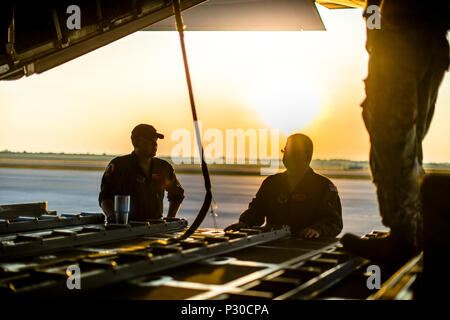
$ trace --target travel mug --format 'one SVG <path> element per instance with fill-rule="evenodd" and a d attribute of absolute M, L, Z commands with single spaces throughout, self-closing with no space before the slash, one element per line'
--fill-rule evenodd
<path fill-rule="evenodd" d="M 128 216 L 130 208 L 130 196 L 128 195 L 115 195 L 114 200 L 114 208 L 116 216 L 116 223 L 119 224 L 128 224 Z"/>

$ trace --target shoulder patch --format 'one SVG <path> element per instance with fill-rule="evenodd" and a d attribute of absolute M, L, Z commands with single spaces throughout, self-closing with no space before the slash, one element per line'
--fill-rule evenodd
<path fill-rule="evenodd" d="M 156 180 L 161 181 L 165 178 L 164 177 L 162 174 L 153 173 L 152 175 L 152 179 Z"/>
<path fill-rule="evenodd" d="M 110 163 L 106 169 L 104 175 L 107 176 L 111 175 L 113 173 L 114 169 L 114 163 Z"/>
<path fill-rule="evenodd" d="M 329 186 L 330 191 L 334 192 L 338 192 L 338 191 L 335 185 L 330 183 Z"/>

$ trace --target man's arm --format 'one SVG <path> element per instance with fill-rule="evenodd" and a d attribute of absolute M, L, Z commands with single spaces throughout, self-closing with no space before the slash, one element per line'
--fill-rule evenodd
<path fill-rule="evenodd" d="M 171 201 L 173 202 L 169 202 L 169 206 L 167 216 L 168 218 L 172 218 L 176 217 L 177 214 L 181 206 L 181 202 L 175 202 Z"/>
<path fill-rule="evenodd" d="M 248 209 L 241 214 L 239 218 L 239 222 L 231 225 L 225 228 L 224 231 L 235 230 L 251 226 L 258 226 L 262 225 L 265 221 L 265 210 L 267 207 L 267 180 L 268 179 L 264 180 L 255 197 L 250 203 Z"/>
<path fill-rule="evenodd" d="M 115 222 L 115 218 L 114 201 L 109 199 L 102 200 L 100 205 L 103 211 L 107 218 L 107 220 L 109 223 L 113 223 Z"/>
<path fill-rule="evenodd" d="M 101 190 L 99 194 L 99 204 L 107 218 L 108 223 L 115 222 L 114 199 L 114 195 L 120 194 L 120 179 L 118 171 L 114 163 L 110 162 L 103 175 L 101 183 Z"/>
<path fill-rule="evenodd" d="M 320 204 L 318 213 L 321 217 L 317 222 L 309 227 L 318 231 L 321 236 L 332 237 L 336 237 L 341 231 L 343 227 L 342 215 L 342 211 L 340 199 L 336 187 L 331 183 L 330 183 Z"/>
<path fill-rule="evenodd" d="M 262 225 L 265 221 L 264 206 L 265 201 L 264 197 L 264 193 L 260 189 L 256 195 L 252 200 L 249 205 L 248 209 L 241 214 L 238 221 L 248 226 L 258 226 Z"/>
<path fill-rule="evenodd" d="M 184 198 L 184 190 L 181 185 L 175 174 L 173 168 L 171 168 L 166 183 L 166 189 L 168 193 L 169 209 L 168 207 L 167 217 L 171 218 L 175 218 L 181 206 L 181 204 Z"/>

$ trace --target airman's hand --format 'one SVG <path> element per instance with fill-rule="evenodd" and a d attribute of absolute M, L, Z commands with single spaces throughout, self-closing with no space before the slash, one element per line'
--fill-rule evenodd
<path fill-rule="evenodd" d="M 238 231 L 239 229 L 248 227 L 247 224 L 244 223 L 239 221 L 240 222 L 236 223 L 230 225 L 224 229 L 225 232 L 230 231 Z"/>
<path fill-rule="evenodd" d="M 301 229 L 298 233 L 298 235 L 302 237 L 307 239 L 314 238 L 318 238 L 320 235 L 320 233 L 316 230 L 312 228 L 303 228 L 305 229 Z"/>
<path fill-rule="evenodd" d="M 113 216 L 106 216 L 106 220 L 109 224 L 114 223 L 116 223 L 116 220 L 115 215 Z"/>

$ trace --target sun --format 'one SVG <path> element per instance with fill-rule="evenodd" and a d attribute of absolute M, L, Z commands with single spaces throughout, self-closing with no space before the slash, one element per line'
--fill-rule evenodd
<path fill-rule="evenodd" d="M 316 82 L 312 79 L 308 79 L 303 75 L 277 75 L 277 77 L 271 77 L 258 82 L 254 88 L 252 96 L 252 105 L 261 116 L 263 121 L 272 128 L 278 129 L 283 133 L 287 135 L 304 128 L 314 120 L 319 115 L 320 103 L 320 97 Z"/>

